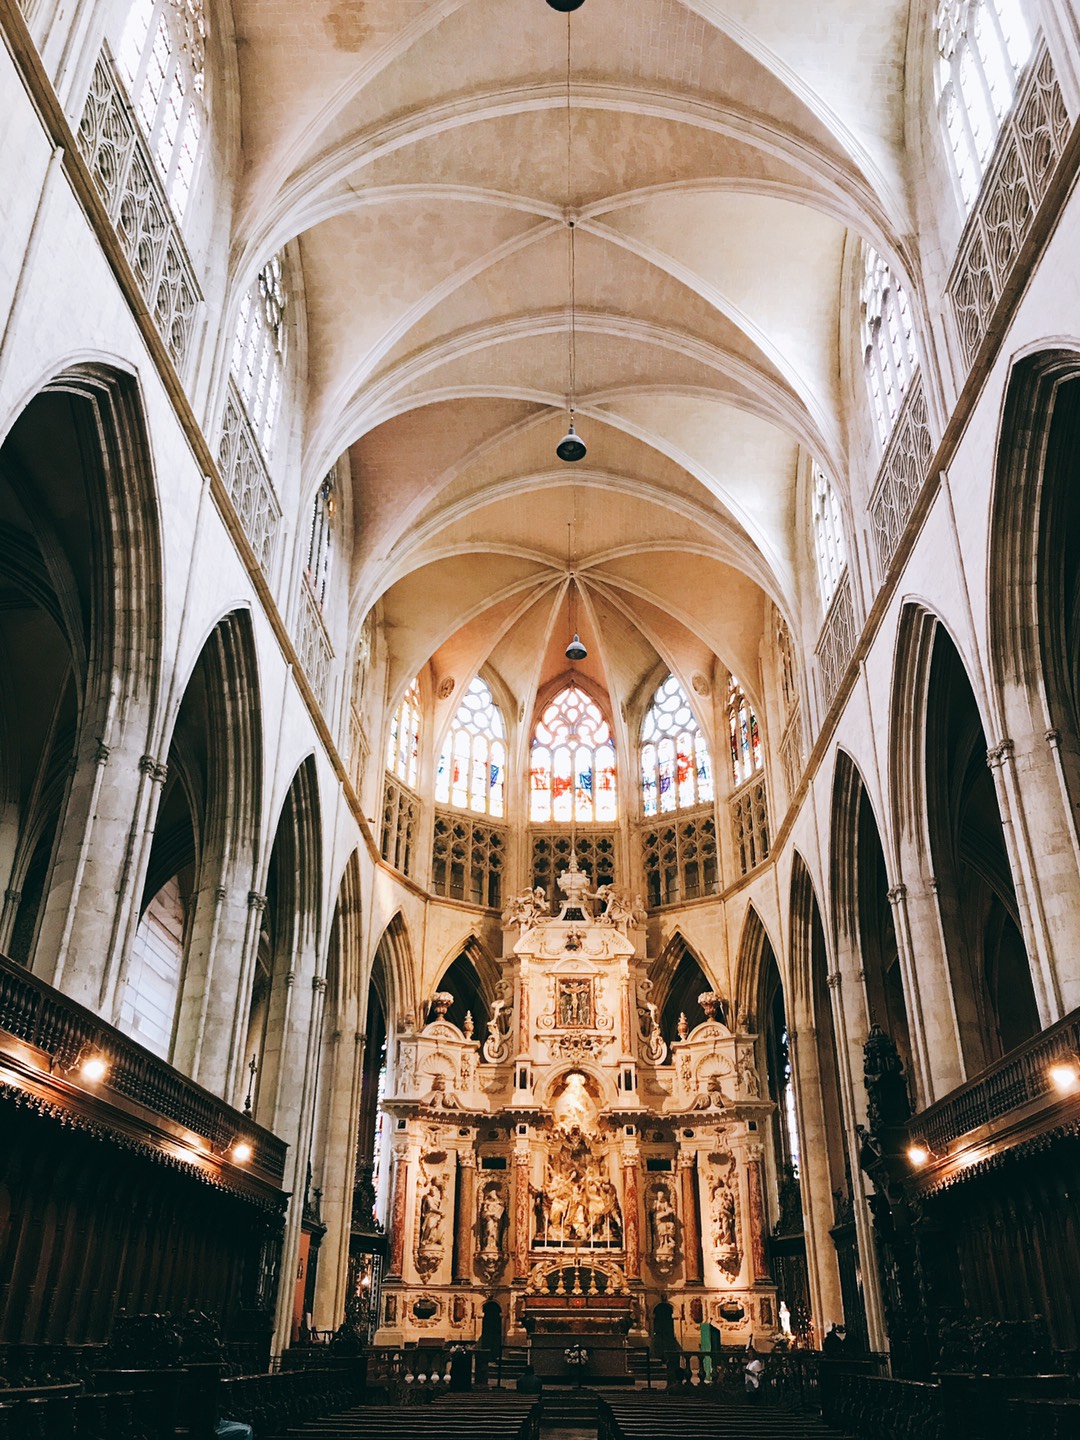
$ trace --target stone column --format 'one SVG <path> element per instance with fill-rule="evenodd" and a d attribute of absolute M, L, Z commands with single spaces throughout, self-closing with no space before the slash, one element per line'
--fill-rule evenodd
<path fill-rule="evenodd" d="M 524 1148 L 515 1149 L 513 1158 L 514 1174 L 514 1259 L 517 1279 L 526 1276 L 528 1265 L 530 1196 L 530 1153 L 526 1140 Z"/>
<path fill-rule="evenodd" d="M 764 1207 L 763 1166 L 761 1151 L 755 1148 L 748 1153 L 746 1165 L 746 1178 L 751 1239 L 750 1250 L 752 1282 L 771 1279 L 767 1258 L 765 1241 L 766 1219 Z"/>
<path fill-rule="evenodd" d="M 476 1179 L 476 1155 L 472 1149 L 458 1152 L 458 1188 L 455 1221 L 455 1245 L 453 1271 L 454 1284 L 469 1284 L 471 1280 Z"/>
<path fill-rule="evenodd" d="M 636 1146 L 625 1145 L 622 1156 L 623 1196 L 623 1234 L 625 1253 L 625 1273 L 630 1280 L 640 1279 L 640 1253 L 638 1179 L 639 1153 Z"/>
<path fill-rule="evenodd" d="M 703 1263 L 702 1259 L 700 1225 L 698 1210 L 696 1156 L 694 1152 L 680 1152 L 678 1159 L 682 1205 L 684 1275 L 687 1284 L 701 1285 L 703 1281 Z"/>
<path fill-rule="evenodd" d="M 411 1180 L 408 1150 L 394 1150 L 394 1166 L 389 1217 L 390 1251 L 388 1276 L 402 1277 L 405 1252 L 405 1234 L 406 1206 Z"/>

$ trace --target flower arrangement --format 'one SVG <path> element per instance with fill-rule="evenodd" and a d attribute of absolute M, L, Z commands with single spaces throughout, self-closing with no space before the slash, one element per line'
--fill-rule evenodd
<path fill-rule="evenodd" d="M 564 1360 L 571 1367 L 582 1367 L 588 1362 L 589 1354 L 588 1350 L 579 1344 L 574 1344 L 564 1349 Z"/>

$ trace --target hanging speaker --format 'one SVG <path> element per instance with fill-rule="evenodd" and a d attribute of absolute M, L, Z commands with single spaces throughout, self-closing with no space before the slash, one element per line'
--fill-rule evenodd
<path fill-rule="evenodd" d="M 548 5 L 553 9 L 561 13 L 567 13 L 577 10 L 584 2 L 584 0 L 547 0 Z"/>
<path fill-rule="evenodd" d="M 557 457 L 566 462 L 571 463 L 579 461 L 588 453 L 585 444 L 576 433 L 573 421 L 571 420 L 568 432 L 558 444 L 556 450 Z"/>
<path fill-rule="evenodd" d="M 568 645 L 565 651 L 566 658 L 572 661 L 578 661 L 587 658 L 588 653 L 586 648 L 579 636 L 575 631 L 572 641 Z"/>

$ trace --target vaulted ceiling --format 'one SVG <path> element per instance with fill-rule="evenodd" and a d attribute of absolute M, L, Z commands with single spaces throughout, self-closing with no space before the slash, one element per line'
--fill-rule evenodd
<path fill-rule="evenodd" d="M 793 617 L 808 551 L 795 493 L 801 448 L 843 479 L 849 452 L 845 256 L 859 233 L 892 254 L 908 228 L 903 145 L 904 62 L 909 0 L 588 0 L 568 19 L 572 61 L 567 168 L 567 17 L 534 0 L 234 0 L 242 96 L 245 168 L 235 241 L 250 270 L 287 241 L 298 240 L 305 297 L 308 363 L 307 466 L 314 475 L 347 449 L 351 460 L 355 618 L 381 600 L 396 687 L 429 661 L 461 682 L 486 663 L 525 707 L 565 664 L 569 568 L 580 578 L 580 628 L 593 655 L 584 668 L 617 707 L 663 662 L 688 680 L 720 659 L 753 686 L 769 598 Z M 568 401 L 568 218 L 576 223 L 577 415 L 589 456 L 575 467 L 555 459 Z"/>

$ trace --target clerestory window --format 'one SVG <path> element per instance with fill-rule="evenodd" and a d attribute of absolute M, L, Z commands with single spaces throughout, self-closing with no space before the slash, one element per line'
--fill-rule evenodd
<path fill-rule="evenodd" d="M 827 611 L 835 594 L 846 565 L 846 553 L 839 504 L 834 489 L 822 468 L 815 461 L 812 471 L 812 519 L 816 565 L 823 608 Z"/>
<path fill-rule="evenodd" d="M 502 715 L 486 682 L 478 676 L 470 683 L 452 723 L 441 753 L 436 774 L 435 797 L 437 802 L 500 818 L 504 815 L 504 801 L 506 754 L 506 733 Z"/>
<path fill-rule="evenodd" d="M 740 786 L 763 768 L 763 755 L 757 719 L 739 682 L 734 675 L 729 674 L 727 708 L 730 748 L 732 781 L 734 786 Z"/>
<path fill-rule="evenodd" d="M 387 744 L 386 769 L 415 791 L 418 777 L 421 724 L 421 710 L 418 677 L 410 684 L 392 721 Z"/>
<path fill-rule="evenodd" d="M 174 210 L 182 220 L 190 194 L 200 145 L 206 127 L 205 94 L 206 24 L 202 0 L 133 0 L 119 44 L 118 65 Z"/>
<path fill-rule="evenodd" d="M 883 446 L 891 433 L 903 400 L 918 367 L 912 316 L 908 297 L 888 265 L 872 247 L 867 245 L 864 254 L 864 271 L 861 298 L 865 374 L 878 438 Z"/>
<path fill-rule="evenodd" d="M 280 254 L 272 258 L 262 269 L 240 303 L 233 351 L 232 370 L 249 418 L 264 452 L 270 455 L 283 392 L 288 342 L 286 318 L 287 300 L 284 256 Z"/>
<path fill-rule="evenodd" d="M 1003 121 L 1011 106 L 1019 74 L 1030 55 L 1033 42 L 1020 0 L 942 0 L 937 12 L 935 27 L 938 52 L 938 108 L 946 139 L 948 156 L 964 209 L 969 212 L 980 189 Z"/>
<path fill-rule="evenodd" d="M 713 800 L 714 790 L 708 743 L 699 726 L 685 691 L 677 678 L 669 674 L 656 691 L 642 728 L 640 756 L 643 814 L 648 817 L 696 807 Z"/>
<path fill-rule="evenodd" d="M 617 818 L 616 753 L 610 725 L 597 703 L 581 688 L 571 685 L 555 697 L 545 708 L 535 728 L 531 750 L 530 781 L 530 818 L 534 823 L 611 821 Z"/>

